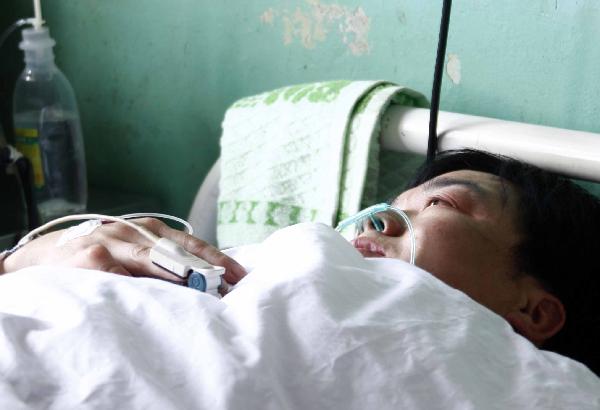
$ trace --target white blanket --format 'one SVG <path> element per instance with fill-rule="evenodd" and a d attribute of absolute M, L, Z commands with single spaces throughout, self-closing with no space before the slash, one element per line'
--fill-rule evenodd
<path fill-rule="evenodd" d="M 600 409 L 600 380 L 581 364 L 558 355 L 539 350 L 515 333 L 503 319 L 427 273 L 395 259 L 365 259 L 331 229 L 321 224 L 300 224 L 275 233 L 262 244 L 238 249 L 235 257 L 251 271 L 238 287 L 222 300 L 158 280 L 126 278 L 95 271 L 38 267 L 0 277 L 0 408 L 205 409 L 439 409 L 533 408 Z"/>

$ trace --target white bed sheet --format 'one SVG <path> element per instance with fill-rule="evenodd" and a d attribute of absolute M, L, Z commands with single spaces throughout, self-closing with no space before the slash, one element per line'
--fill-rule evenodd
<path fill-rule="evenodd" d="M 400 261 L 388 259 L 365 259 L 331 229 L 323 225 L 303 224 L 280 230 L 263 243 L 234 250 L 234 256 L 252 272 L 223 300 L 157 280 L 126 278 L 95 271 L 38 267 L 0 277 L 0 409 L 40 408 L 267 409 L 385 409 L 389 408 L 432 409 L 540 408 L 600 409 L 600 380 L 583 365 L 562 356 L 539 350 L 514 332 L 503 319 L 423 271 Z"/>

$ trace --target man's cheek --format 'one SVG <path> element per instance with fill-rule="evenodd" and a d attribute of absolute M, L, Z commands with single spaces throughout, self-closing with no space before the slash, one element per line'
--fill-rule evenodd
<path fill-rule="evenodd" d="M 440 222 L 415 228 L 416 245 L 416 264 L 420 267 L 447 283 L 450 282 L 455 283 L 461 272 L 470 262 L 469 254 L 476 249 L 464 249 L 464 241 L 466 234 L 461 232 L 451 225 Z"/>
<path fill-rule="evenodd" d="M 416 251 L 415 264 L 425 270 L 441 278 L 440 276 L 446 276 L 444 273 L 446 267 L 452 263 L 451 258 L 453 257 L 449 253 L 448 243 L 441 239 L 437 231 L 433 231 L 429 232 L 425 230 L 420 230 L 415 230 L 416 246 Z"/>

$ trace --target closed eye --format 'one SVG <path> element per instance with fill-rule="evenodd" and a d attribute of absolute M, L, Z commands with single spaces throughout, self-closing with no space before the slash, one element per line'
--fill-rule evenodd
<path fill-rule="evenodd" d="M 456 206 L 450 201 L 442 198 L 436 197 L 428 200 L 426 207 L 427 208 L 433 206 L 446 206 L 454 208 L 456 208 Z"/>

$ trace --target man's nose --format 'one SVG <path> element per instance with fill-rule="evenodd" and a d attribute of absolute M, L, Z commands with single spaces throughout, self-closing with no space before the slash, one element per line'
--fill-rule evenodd
<path fill-rule="evenodd" d="M 384 235 L 394 237 L 402 235 L 407 228 L 405 222 L 398 216 L 391 212 L 381 212 L 367 217 L 363 225 L 363 231 L 377 231 Z"/>

